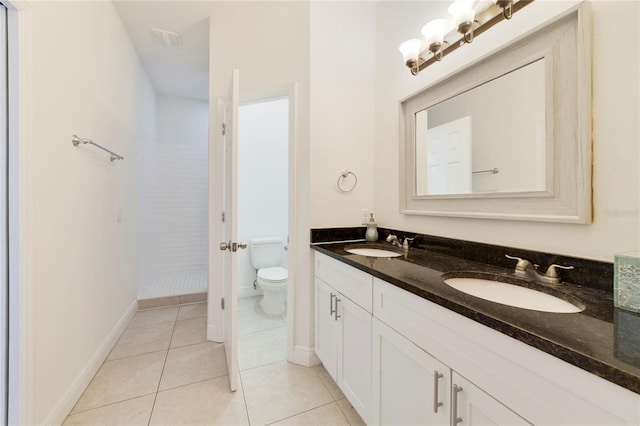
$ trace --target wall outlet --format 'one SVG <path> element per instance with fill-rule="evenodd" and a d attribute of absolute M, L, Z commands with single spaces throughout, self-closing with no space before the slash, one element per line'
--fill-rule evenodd
<path fill-rule="evenodd" d="M 361 214 L 361 223 L 365 223 L 369 222 L 371 211 L 372 210 L 366 209 L 362 209 Z"/>

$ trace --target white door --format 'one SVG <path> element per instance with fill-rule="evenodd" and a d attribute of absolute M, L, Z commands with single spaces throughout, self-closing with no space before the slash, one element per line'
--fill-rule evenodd
<path fill-rule="evenodd" d="M 428 129 L 427 148 L 428 171 L 427 182 L 427 194 L 431 195 L 442 194 L 459 194 L 472 192 L 471 147 L 471 117 L 467 116 L 460 119 L 449 122 L 445 124 Z"/>
<path fill-rule="evenodd" d="M 237 354 L 237 260 L 236 251 L 241 248 L 245 248 L 247 244 L 237 243 L 237 142 L 239 95 L 239 70 L 233 70 L 228 95 L 224 102 L 223 140 L 224 146 L 224 214 L 223 239 L 220 243 L 223 259 L 223 317 L 224 339 L 230 386 L 232 391 L 237 390 L 239 376 Z"/>

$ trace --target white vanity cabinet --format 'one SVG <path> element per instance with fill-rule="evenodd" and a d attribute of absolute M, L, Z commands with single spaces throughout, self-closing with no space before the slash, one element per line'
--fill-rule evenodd
<path fill-rule="evenodd" d="M 363 419 L 368 423 L 371 401 L 371 330 L 372 276 L 320 254 L 316 254 L 315 277 L 315 351 L 325 368 Z"/>
<path fill-rule="evenodd" d="M 530 425 L 526 421 L 454 371 L 385 324 L 373 318 L 373 345 L 372 350 L 373 388 L 371 423 L 378 425 L 451 425 L 453 417 L 458 420 L 456 424 L 465 426 L 480 425 Z"/>
<path fill-rule="evenodd" d="M 456 424 L 518 424 L 563 425 L 640 425 L 640 395 L 623 388 L 438 305 L 374 277 L 374 322 L 379 320 L 419 348 L 449 367 L 452 371 L 451 388 L 458 398 L 458 406 L 450 408 L 461 421 Z M 380 405 L 388 404 L 383 391 L 373 396 L 373 411 L 377 413 Z M 374 364 L 373 375 L 379 374 L 379 365 Z M 464 388 L 461 392 L 454 392 L 454 385 Z M 376 348 L 374 343 L 374 360 Z"/>
<path fill-rule="evenodd" d="M 510 425 L 508 426 L 530 425 L 529 423 L 466 379 L 455 372 L 452 372 L 452 383 L 451 396 L 452 400 L 451 415 L 456 420 L 451 422 L 461 426 Z"/>
<path fill-rule="evenodd" d="M 371 423 L 378 425 L 449 425 L 450 402 L 451 372 L 448 367 L 374 317 L 372 331 L 372 362 L 373 370 Z"/>
<path fill-rule="evenodd" d="M 640 395 L 630 391 L 443 307 L 320 253 L 315 252 L 315 308 L 316 353 L 356 410 L 367 423 L 385 425 L 408 424 L 450 425 L 521 424 L 552 425 L 640 425 Z"/>

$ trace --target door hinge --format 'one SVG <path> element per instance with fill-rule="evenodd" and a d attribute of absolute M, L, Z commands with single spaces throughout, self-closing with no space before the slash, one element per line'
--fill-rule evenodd
<path fill-rule="evenodd" d="M 224 310 L 225 308 L 225 300 L 223 297 L 221 300 L 221 309 Z"/>
<path fill-rule="evenodd" d="M 224 223 L 225 223 L 225 213 L 223 210 L 221 213 L 221 222 Z"/>
<path fill-rule="evenodd" d="M 226 123 L 222 123 L 222 135 L 226 135 Z"/>

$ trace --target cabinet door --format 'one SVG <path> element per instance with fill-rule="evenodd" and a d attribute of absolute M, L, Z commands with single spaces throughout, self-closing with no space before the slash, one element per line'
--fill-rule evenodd
<path fill-rule="evenodd" d="M 463 426 L 480 425 L 530 425 L 528 422 L 479 388 L 455 372 L 452 373 L 452 416 L 456 419 L 456 423 Z"/>
<path fill-rule="evenodd" d="M 339 293 L 337 303 L 336 301 L 339 317 L 338 340 L 338 377 L 337 384 L 362 418 L 367 423 L 370 416 L 371 396 L 371 327 L 372 315 L 349 299 Z"/>
<path fill-rule="evenodd" d="M 450 369 L 401 335 L 377 319 L 373 317 L 372 334 L 372 356 L 373 394 L 371 424 L 383 425 L 449 425 L 450 416 Z"/>
<path fill-rule="evenodd" d="M 315 350 L 316 354 L 323 364 L 325 368 L 334 380 L 337 380 L 337 358 L 338 349 L 337 345 L 338 339 L 337 333 L 338 325 L 336 316 L 333 312 L 335 305 L 335 297 L 337 297 L 337 292 L 331 287 L 316 277 L 315 280 Z"/>

